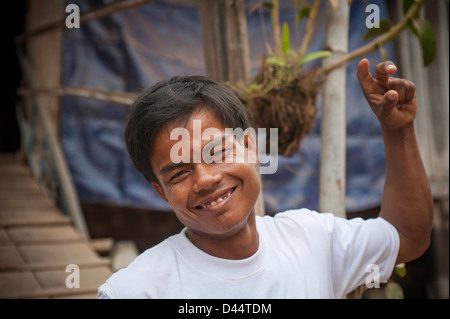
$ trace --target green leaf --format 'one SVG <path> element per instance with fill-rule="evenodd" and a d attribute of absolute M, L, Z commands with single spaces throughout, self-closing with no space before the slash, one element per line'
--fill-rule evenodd
<path fill-rule="evenodd" d="M 296 23 L 299 23 L 303 18 L 308 17 L 309 17 L 310 9 L 311 11 L 311 6 L 306 6 L 299 10 L 299 11 L 296 17 Z"/>
<path fill-rule="evenodd" d="M 395 273 L 401 278 L 405 277 L 406 275 L 406 269 L 405 264 L 398 264 L 400 265 L 396 265 L 394 269 Z"/>
<path fill-rule="evenodd" d="M 331 51 L 325 50 L 321 50 L 323 51 L 318 51 L 310 53 L 304 56 L 299 62 L 299 64 L 301 64 L 317 59 L 327 57 L 331 55 Z"/>
<path fill-rule="evenodd" d="M 363 37 L 363 40 L 366 40 L 374 36 L 379 35 L 380 35 L 389 31 L 392 26 L 392 24 L 390 21 L 386 20 L 380 20 L 380 27 L 378 28 L 369 28 L 368 30 Z"/>
<path fill-rule="evenodd" d="M 266 63 L 271 64 L 282 66 L 284 66 L 286 63 L 286 61 L 280 57 L 272 56 L 273 57 L 269 57 L 266 61 Z"/>
<path fill-rule="evenodd" d="M 402 11 L 403 11 L 403 15 L 407 15 L 406 14 L 412 5 L 414 4 L 415 0 L 403 0 Z M 413 17 L 414 19 L 419 18 L 419 13 L 418 11 L 415 17 Z"/>
<path fill-rule="evenodd" d="M 289 31 L 289 27 L 286 21 L 283 23 L 282 40 L 282 52 L 286 57 L 290 49 Z"/>
<path fill-rule="evenodd" d="M 436 39 L 431 24 L 425 20 L 415 19 L 408 22 L 409 27 L 413 33 L 419 40 L 422 52 L 424 66 L 428 65 L 434 60 L 436 53 Z"/>
<path fill-rule="evenodd" d="M 410 19 L 409 18 L 408 23 L 409 28 L 414 35 L 419 39 L 420 39 L 419 29 L 420 27 L 419 28 L 417 21 L 419 20 L 414 20 Z"/>
<path fill-rule="evenodd" d="M 257 83 L 253 83 L 248 87 L 247 91 L 250 93 L 256 93 L 260 91 L 262 86 L 261 84 Z"/>
<path fill-rule="evenodd" d="M 424 66 L 428 65 L 434 60 L 436 53 L 436 39 L 431 25 L 428 21 L 422 20 L 417 20 L 419 27 L 419 39 L 422 51 Z"/>

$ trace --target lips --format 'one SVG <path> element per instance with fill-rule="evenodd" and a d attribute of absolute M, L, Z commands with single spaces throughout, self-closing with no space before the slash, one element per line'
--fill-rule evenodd
<path fill-rule="evenodd" d="M 222 206 L 226 203 L 235 190 L 237 188 L 235 187 L 224 191 L 222 191 L 213 195 L 209 197 L 194 208 L 199 209 L 205 209 L 209 208 L 210 209 Z"/>

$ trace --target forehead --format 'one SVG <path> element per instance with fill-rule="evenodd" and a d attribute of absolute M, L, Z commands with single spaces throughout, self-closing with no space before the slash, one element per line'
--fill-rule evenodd
<path fill-rule="evenodd" d="M 170 160 L 170 152 L 172 148 L 176 143 L 180 142 L 181 136 L 174 140 L 170 138 L 172 133 L 184 131 L 189 133 L 189 137 L 188 141 L 201 140 L 203 132 L 208 129 L 210 131 L 219 131 L 224 134 L 225 126 L 215 114 L 206 108 L 202 108 L 193 112 L 187 120 L 182 120 L 172 123 L 170 123 L 165 126 L 157 133 L 152 142 L 150 149 L 150 161 L 155 172 L 158 166 Z M 201 141 L 202 144 L 209 141 Z M 209 139 L 213 139 L 212 135 Z"/>
<path fill-rule="evenodd" d="M 171 134 L 175 134 L 174 131 L 179 130 L 186 130 L 190 133 L 191 139 L 195 137 L 196 133 L 202 132 L 208 129 L 214 128 L 220 130 L 221 132 L 225 131 L 225 126 L 217 116 L 212 112 L 206 108 L 202 108 L 195 111 L 186 119 L 182 119 L 172 123 L 165 125 L 155 136 L 153 144 L 155 145 L 161 142 L 163 143 L 174 142 L 170 140 Z"/>

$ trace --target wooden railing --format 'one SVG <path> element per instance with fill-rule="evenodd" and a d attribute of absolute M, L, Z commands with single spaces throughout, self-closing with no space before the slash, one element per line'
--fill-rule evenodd
<path fill-rule="evenodd" d="M 55 132 L 51 127 L 50 120 L 45 108 L 40 106 L 35 96 L 30 96 L 27 100 L 30 104 L 31 111 L 27 120 L 25 116 L 22 105 L 18 105 L 16 109 L 19 126 L 21 133 L 22 145 L 24 152 L 34 176 L 38 178 L 41 182 L 45 184 L 45 178 L 50 177 L 49 179 L 57 183 L 54 199 L 61 204 L 63 211 L 70 216 L 76 227 L 89 238 L 89 234 L 80 205 L 75 187 L 59 140 Z M 36 82 L 33 78 L 28 62 L 19 47 L 17 52 L 19 63 L 22 73 L 24 79 L 32 90 L 37 88 Z M 40 138 L 37 139 L 38 128 L 40 131 Z"/>

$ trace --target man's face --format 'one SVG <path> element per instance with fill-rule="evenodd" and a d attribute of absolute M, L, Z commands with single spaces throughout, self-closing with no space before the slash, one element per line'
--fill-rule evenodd
<path fill-rule="evenodd" d="M 225 128 L 212 112 L 203 107 L 191 115 L 187 122 L 181 124 L 185 135 L 175 140 L 170 139 L 171 133 L 180 126 L 169 124 L 161 130 L 155 138 L 153 143 L 150 161 L 154 172 L 161 184 L 151 183 L 156 191 L 171 206 L 181 223 L 197 234 L 208 236 L 229 236 L 247 226 L 248 217 L 254 213 L 254 205 L 257 199 L 260 188 L 259 180 L 256 169 L 257 163 L 257 154 L 255 142 L 252 138 L 245 136 L 241 144 L 227 134 Z M 174 158 L 182 151 L 188 150 L 189 154 L 183 154 L 185 160 L 187 155 L 188 161 L 184 160 L 180 163 L 174 163 Z M 214 131 L 221 134 L 213 136 L 207 136 Z M 242 160 L 242 147 L 247 157 Z M 201 134 L 199 127 L 201 122 Z M 208 134 L 203 134 L 207 130 Z"/>

